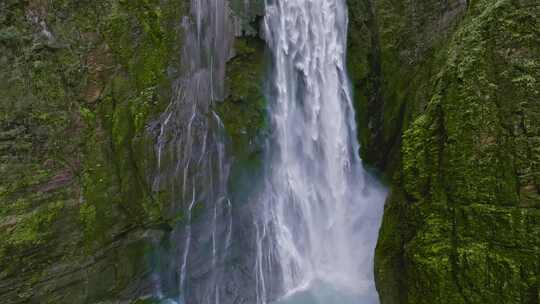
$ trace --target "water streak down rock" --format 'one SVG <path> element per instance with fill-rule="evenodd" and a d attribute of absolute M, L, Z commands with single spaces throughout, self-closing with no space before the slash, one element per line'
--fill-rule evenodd
<path fill-rule="evenodd" d="M 174 84 L 174 94 L 167 109 L 153 127 L 157 139 L 155 150 L 158 161 L 153 184 L 153 191 L 171 193 L 169 217 L 175 219 L 169 241 L 172 248 L 163 253 L 161 269 L 156 276 L 156 292 L 159 297 L 168 296 L 192 303 L 218 303 L 220 297 L 219 278 L 222 273 L 218 264 L 224 261 L 230 243 L 232 230 L 232 207 L 227 194 L 227 186 L 230 163 L 226 156 L 222 122 L 213 109 L 213 104 L 225 98 L 224 78 L 226 61 L 231 57 L 234 31 L 227 1 L 199 0 L 192 0 L 190 4 L 190 15 L 184 18 L 182 25 L 185 34 L 183 52 L 183 72 Z"/>

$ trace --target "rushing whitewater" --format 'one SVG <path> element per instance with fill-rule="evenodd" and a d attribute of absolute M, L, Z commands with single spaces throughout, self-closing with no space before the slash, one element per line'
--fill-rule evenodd
<path fill-rule="evenodd" d="M 273 58 L 268 99 L 272 135 L 267 146 L 264 188 L 257 201 L 261 208 L 256 211 L 257 261 L 255 265 L 258 303 L 268 303 L 276 300 L 280 303 L 378 303 L 373 277 L 373 258 L 385 192 L 363 169 L 360 158 L 350 89 L 345 66 L 347 26 L 347 9 L 344 0 L 267 0 L 264 24 L 265 36 Z"/>

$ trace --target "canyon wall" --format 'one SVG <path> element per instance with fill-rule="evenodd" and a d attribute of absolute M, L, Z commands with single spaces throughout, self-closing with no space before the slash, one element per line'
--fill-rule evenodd
<path fill-rule="evenodd" d="M 363 160 L 384 172 L 393 192 L 386 204 L 384 221 L 380 232 L 375 269 L 379 292 L 383 303 L 539 303 L 540 249 L 540 198 L 539 194 L 540 126 L 539 88 L 540 66 L 539 5 L 533 1 L 384 1 L 351 1 L 349 5 L 351 20 L 349 36 L 349 70 L 355 85 Z"/>

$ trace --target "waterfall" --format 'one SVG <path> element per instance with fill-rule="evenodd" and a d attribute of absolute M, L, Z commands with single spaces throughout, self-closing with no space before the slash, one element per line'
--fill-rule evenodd
<path fill-rule="evenodd" d="M 167 303 L 185 303 L 218 304 L 224 288 L 221 283 L 224 271 L 223 265 L 230 247 L 232 231 L 232 207 L 227 190 L 230 167 L 230 160 L 226 154 L 223 122 L 213 110 L 213 105 L 225 99 L 225 64 L 232 54 L 234 27 L 231 21 L 227 0 L 190 0 L 190 14 L 184 17 L 181 24 L 183 39 L 181 69 L 173 83 L 172 96 L 169 106 L 151 127 L 156 139 L 155 151 L 157 168 L 153 181 L 153 188 L 156 198 L 165 193 L 169 210 L 164 210 L 164 216 L 172 226 L 167 245 L 159 258 L 161 262 L 154 294 Z"/>
<path fill-rule="evenodd" d="M 264 147 L 262 177 L 251 179 L 249 198 L 237 192 L 234 201 L 228 189 L 231 161 L 226 148 L 221 120 L 212 110 L 212 104 L 223 99 L 227 93 L 224 83 L 226 61 L 232 56 L 232 43 L 235 27 L 227 0 L 191 0 L 191 14 L 184 19 L 183 71 L 175 81 L 171 103 L 152 128 L 156 139 L 157 172 L 153 183 L 156 196 L 163 192 L 172 194 L 168 218 L 180 218 L 169 237 L 170 247 L 165 253 L 156 284 L 156 294 L 166 303 L 198 304 L 267 303 L 351 304 L 378 303 L 373 276 L 373 257 L 386 192 L 363 168 L 360 158 L 350 89 L 345 66 L 347 26 L 347 9 L 344 0 L 266 0 L 264 34 L 272 60 L 268 77 L 267 96 L 270 135 Z"/>
<path fill-rule="evenodd" d="M 341 297 L 321 295 L 321 302 L 310 299 L 307 303 L 378 303 L 373 276 L 373 258 L 386 192 L 366 172 L 361 163 L 349 83 L 345 67 L 347 27 L 347 11 L 345 0 L 267 0 L 264 23 L 265 35 L 272 57 L 272 69 L 269 81 L 271 85 L 268 94 L 271 134 L 265 153 L 264 187 L 256 203 L 258 207 L 255 212 L 256 246 L 255 270 L 257 285 L 257 302 L 262 304 L 277 298 L 287 303 L 305 303 L 293 298 L 311 290 L 331 290 L 348 295 Z"/>

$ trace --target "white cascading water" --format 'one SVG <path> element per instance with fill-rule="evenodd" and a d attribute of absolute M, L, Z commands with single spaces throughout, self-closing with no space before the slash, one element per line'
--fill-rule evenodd
<path fill-rule="evenodd" d="M 373 258 L 386 191 L 365 172 L 358 154 L 359 149 L 349 83 L 345 66 L 347 27 L 347 11 L 345 0 L 266 0 L 265 37 L 273 56 L 270 93 L 268 99 L 272 133 L 266 152 L 265 186 L 257 202 L 262 206 L 256 213 L 257 259 L 255 267 L 257 282 L 257 302 L 342 304 L 349 303 L 378 303 L 373 276 Z"/>

